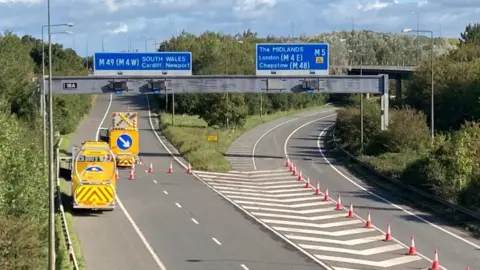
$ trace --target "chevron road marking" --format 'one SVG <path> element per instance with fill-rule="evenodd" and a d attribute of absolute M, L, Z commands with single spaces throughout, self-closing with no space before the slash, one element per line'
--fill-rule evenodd
<path fill-rule="evenodd" d="M 335 266 L 331 267 L 335 270 L 363 270 L 361 269 L 348 268 L 340 267 L 333 267 Z"/>
<path fill-rule="evenodd" d="M 343 226 L 352 225 L 356 224 L 363 223 L 362 221 L 357 219 L 344 221 L 334 222 L 321 224 L 313 223 L 300 222 L 288 221 L 281 220 L 263 219 L 259 219 L 262 221 L 266 223 L 280 224 L 285 225 L 301 226 L 305 227 L 322 228 L 322 229 L 326 228 L 330 228 Z"/>
<path fill-rule="evenodd" d="M 269 183 L 270 184 L 262 183 L 240 183 L 237 181 L 225 180 L 203 179 L 204 181 L 212 183 L 216 183 L 220 185 L 225 185 L 225 186 L 229 185 L 233 185 L 237 187 L 259 188 L 271 188 L 271 189 L 275 188 L 304 187 L 305 183 L 298 182 L 292 183 L 292 181 L 285 181 Z M 274 184 L 283 184 L 281 185 L 272 185 Z M 288 183 L 290 184 L 285 184 Z"/>
<path fill-rule="evenodd" d="M 300 198 L 284 199 L 274 199 L 270 198 L 254 197 L 243 196 L 235 195 L 228 196 L 236 199 L 253 200 L 257 200 L 269 202 L 277 202 L 284 203 L 297 202 L 319 200 L 318 197 L 312 196 Z"/>
<path fill-rule="evenodd" d="M 361 250 L 355 250 L 344 248 L 330 247 L 324 246 L 308 245 L 304 244 L 300 244 L 298 245 L 305 249 L 314 250 L 332 252 L 345 253 L 349 254 L 356 255 L 368 256 L 376 254 L 384 253 L 397 250 L 404 249 L 404 247 L 398 244 L 394 244 L 386 246 L 367 249 Z"/>
<path fill-rule="evenodd" d="M 250 206 L 243 206 L 243 208 L 250 210 L 264 211 L 277 212 L 287 213 L 300 214 L 310 214 L 328 212 L 333 211 L 335 211 L 330 208 L 318 208 L 314 209 L 298 210 L 283 209 L 273 208 L 269 208 Z M 344 218 L 347 214 L 343 214 Z"/>
<path fill-rule="evenodd" d="M 250 192 L 230 191 L 226 190 L 222 192 L 226 194 L 239 195 L 258 196 L 261 198 L 285 198 L 292 197 L 307 196 L 311 196 L 313 192 L 310 190 L 304 190 L 300 192 L 294 193 L 280 194 L 276 194 L 256 193 Z"/>
<path fill-rule="evenodd" d="M 339 245 L 352 246 L 369 243 L 383 240 L 386 236 L 380 235 L 370 237 L 362 238 L 347 240 L 340 240 L 321 238 L 315 237 L 311 237 L 295 235 L 287 234 L 286 237 L 293 240 L 297 240 L 313 242 L 318 242 L 335 244 Z"/>
<path fill-rule="evenodd" d="M 271 178 L 266 181 L 265 179 L 261 180 L 257 180 L 248 178 L 249 179 L 237 178 L 230 177 L 214 176 L 205 176 L 205 179 L 209 179 L 212 181 L 224 181 L 226 180 L 231 181 L 235 181 L 235 183 L 260 183 L 264 185 L 270 185 L 274 183 L 292 183 L 294 179 L 285 177 L 281 177 Z M 298 182 L 301 183 L 303 182 Z"/>
<path fill-rule="evenodd" d="M 276 172 L 280 173 L 281 172 L 285 172 L 285 169 L 279 169 L 277 170 L 261 170 L 245 172 L 235 171 L 228 171 L 229 173 L 233 173 L 248 174 L 252 175 L 253 174 L 272 173 L 276 173 Z M 251 155 L 251 153 L 248 153 L 248 155 Z"/>
<path fill-rule="evenodd" d="M 324 215 L 312 217 L 304 216 L 284 215 L 267 213 L 257 212 L 251 212 L 253 215 L 258 216 L 270 217 L 281 218 L 290 219 L 305 220 L 312 221 L 329 219 L 340 218 L 345 218 L 346 215 L 343 213 L 339 213 L 328 215 Z M 334 211 L 336 210 L 331 210 Z"/>
<path fill-rule="evenodd" d="M 238 174 L 226 173 L 212 172 L 194 171 L 192 172 L 200 176 L 221 177 L 226 177 L 242 179 L 248 180 L 249 179 L 257 179 L 257 180 L 261 178 L 262 181 L 268 181 L 270 178 L 275 177 L 282 177 L 287 178 L 288 176 L 291 180 L 294 176 L 292 174 L 287 171 L 286 172 L 278 173 L 258 174 L 254 175 L 244 174 Z"/>
<path fill-rule="evenodd" d="M 290 205 L 274 203 L 270 203 L 258 202 L 250 201 L 232 200 L 235 202 L 239 204 L 249 204 L 267 206 L 277 207 L 294 208 L 298 208 L 315 206 L 319 206 L 328 204 L 332 204 L 330 202 L 320 201 L 308 203 L 303 203 Z"/>
<path fill-rule="evenodd" d="M 422 258 L 416 255 L 410 256 L 404 256 L 391 259 L 382 261 L 375 261 L 365 260 L 350 258 L 330 256 L 318 255 L 313 255 L 323 261 L 331 261 L 347 263 L 365 265 L 374 267 L 387 268 L 398 265 L 403 264 L 410 263 L 415 261 L 422 260 Z"/>
<path fill-rule="evenodd" d="M 278 231 L 283 231 L 287 232 L 300 233 L 310 234 L 323 235 L 335 237 L 344 236 L 363 233 L 372 232 L 376 232 L 376 230 L 372 228 L 360 228 L 350 229 L 339 231 L 332 232 L 328 231 L 312 230 L 306 229 L 302 229 L 285 227 L 281 227 L 273 226 L 274 229 Z"/>
<path fill-rule="evenodd" d="M 245 192 L 259 192 L 273 194 L 285 193 L 299 191 L 306 191 L 306 189 L 302 186 L 297 186 L 297 188 L 271 190 L 266 187 L 258 188 L 241 188 L 235 187 L 236 185 L 227 184 L 225 185 L 216 185 L 212 184 L 212 186 L 216 188 L 216 189 L 227 190 Z M 312 194 L 311 190 L 308 190 L 310 195 Z"/>

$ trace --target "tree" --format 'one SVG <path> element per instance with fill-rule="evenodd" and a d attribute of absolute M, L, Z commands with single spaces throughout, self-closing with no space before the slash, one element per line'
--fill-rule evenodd
<path fill-rule="evenodd" d="M 461 44 L 461 45 L 470 44 L 480 45 L 480 24 L 477 23 L 473 24 L 468 24 L 466 27 L 464 32 L 459 35 L 461 36 L 459 40 Z"/>

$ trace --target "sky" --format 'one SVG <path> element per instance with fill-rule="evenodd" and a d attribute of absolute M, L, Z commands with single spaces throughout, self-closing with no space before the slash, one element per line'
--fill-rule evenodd
<path fill-rule="evenodd" d="M 298 0 L 51 0 L 51 24 L 74 23 L 74 27 L 56 26 L 51 30 L 58 33 L 52 36 L 53 42 L 60 43 L 66 47 L 75 49 L 82 56 L 103 50 L 107 52 L 118 52 L 123 50 L 154 51 L 156 42 L 160 42 L 184 30 L 198 35 L 206 30 L 233 33 L 249 29 L 263 36 L 269 35 L 296 36 L 301 34 L 312 35 L 324 32 L 357 29 L 399 33 L 403 28 L 417 28 L 417 18 L 420 29 L 435 31 L 435 36 L 450 37 L 458 37 L 467 24 L 478 22 L 480 17 L 480 0 Z M 0 31 L 10 30 L 19 35 L 27 34 L 38 38 L 42 36 L 42 25 L 47 24 L 47 0 L 0 0 Z M 64 31 L 73 31 L 69 34 L 57 34 Z"/>

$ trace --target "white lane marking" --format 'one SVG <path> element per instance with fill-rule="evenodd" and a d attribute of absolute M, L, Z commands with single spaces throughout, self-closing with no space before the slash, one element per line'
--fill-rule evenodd
<path fill-rule="evenodd" d="M 345 253 L 354 255 L 369 256 L 377 254 L 389 252 L 398 250 L 403 249 L 403 246 L 396 244 L 389 245 L 380 247 L 370 248 L 371 249 L 356 250 L 345 248 L 330 247 L 324 246 L 309 245 L 305 244 L 300 244 L 300 246 L 306 249 L 311 250 L 324 251 L 341 253 Z"/>
<path fill-rule="evenodd" d="M 376 231 L 372 228 L 360 228 L 350 229 L 339 231 L 333 231 L 335 232 L 327 231 L 323 231 L 315 229 L 316 230 L 304 229 L 294 228 L 288 227 L 274 226 L 273 228 L 277 230 L 282 231 L 293 233 L 300 233 L 307 234 L 322 235 L 335 237 L 351 235 L 365 233 L 374 232 Z"/>
<path fill-rule="evenodd" d="M 420 260 L 422 259 L 418 256 L 404 256 L 378 262 L 374 261 L 365 260 L 350 258 L 339 257 L 333 256 L 315 255 L 317 258 L 322 260 L 329 261 L 341 262 L 355 264 L 366 265 L 376 267 L 387 268 L 398 265 L 402 264 L 409 263 Z"/>
<path fill-rule="evenodd" d="M 299 226 L 325 229 L 326 228 L 332 228 L 363 223 L 363 222 L 357 219 L 336 222 L 326 223 L 321 224 L 305 222 L 287 221 L 283 220 L 265 219 L 261 219 L 263 222 L 268 223 L 279 224 L 284 225 Z"/>
<path fill-rule="evenodd" d="M 313 221 L 329 219 L 341 218 L 345 218 L 347 216 L 343 213 L 339 213 L 327 215 L 324 215 L 312 217 L 305 216 L 289 215 L 276 214 L 259 212 L 252 212 L 253 215 L 258 216 L 269 217 L 278 218 L 282 218 L 294 220 L 300 220 Z M 333 213 L 335 211 L 332 206 L 331 212 L 332 211 Z"/>
<path fill-rule="evenodd" d="M 168 195 L 168 192 L 165 190 L 162 192 L 167 195 Z"/>
<path fill-rule="evenodd" d="M 153 180 L 153 183 L 157 184 L 157 181 L 155 180 Z"/>
<path fill-rule="evenodd" d="M 248 267 L 244 264 L 241 264 L 241 267 L 245 270 L 249 270 L 249 268 L 246 268 Z"/>
<path fill-rule="evenodd" d="M 178 208 L 182 208 L 182 206 L 177 202 L 175 203 Z"/>
<path fill-rule="evenodd" d="M 326 131 L 335 124 L 333 124 L 322 130 L 317 139 L 317 146 L 319 151 L 323 158 L 331 168 L 335 170 L 338 174 L 351 183 L 360 189 L 373 196 L 381 200 L 402 211 L 433 227 L 455 238 L 464 242 L 477 249 L 480 249 L 480 245 L 478 245 L 439 226 L 419 216 L 400 206 L 395 204 L 384 198 L 366 189 L 344 174 L 340 171 L 328 160 L 324 154 L 324 152 L 321 147 L 321 138 Z"/>
<path fill-rule="evenodd" d="M 220 196 L 245 213 L 245 214 L 253 219 L 289 244 L 294 247 L 302 253 L 323 267 L 328 270 L 333 270 L 333 268 L 324 263 L 320 260 L 302 248 L 297 245 L 297 244 L 290 240 L 270 226 L 254 216 L 246 210 L 233 200 L 224 195 L 220 192 L 216 190 L 210 185 L 194 172 L 193 171 L 192 175 L 211 189 Z M 185 164 L 175 155 L 172 152 L 166 145 L 156 131 L 153 124 L 152 119 L 151 110 L 149 100 L 147 95 L 145 95 L 147 101 L 147 105 L 150 127 L 153 133 L 157 139 L 164 148 L 172 157 L 177 163 L 185 169 L 189 168 Z M 243 264 L 244 269 L 249 270 Z"/>
<path fill-rule="evenodd" d="M 216 238 L 212 238 L 212 239 L 216 244 L 221 245 L 223 244 L 218 240 Z"/>
<path fill-rule="evenodd" d="M 120 199 L 120 198 L 117 193 L 115 199 L 117 203 L 128 220 L 143 243 L 146 248 L 160 269 L 165 270 L 167 269 L 148 242 L 147 240 L 133 219 L 130 215 Z M 110 95 L 110 99 L 109 104 L 103 118 L 102 119 L 97 129 L 96 134 L 96 139 L 94 140 L 98 141 L 99 134 L 101 127 L 107 116 L 111 107 L 113 99 L 113 95 L 111 93 Z"/>
<path fill-rule="evenodd" d="M 301 182 L 294 182 L 290 181 L 289 180 L 290 184 L 270 186 L 265 183 L 249 183 L 251 184 L 243 183 L 239 183 L 235 181 L 231 181 L 227 180 L 216 181 L 212 179 L 207 179 L 204 181 L 210 182 L 214 182 L 210 185 L 230 187 L 249 188 L 260 189 L 264 189 L 268 188 L 273 190 L 280 191 L 285 192 L 283 191 L 289 190 L 293 188 L 298 188 L 302 187 L 302 189 L 305 185 L 305 184 Z"/>
<path fill-rule="evenodd" d="M 290 197 L 307 196 L 311 196 L 313 192 L 310 192 L 307 190 L 295 193 L 279 194 L 272 194 L 256 193 L 250 192 L 232 191 L 228 191 L 226 190 L 222 192 L 226 194 L 238 195 L 257 196 L 261 197 L 276 198 L 286 198 Z"/>
<path fill-rule="evenodd" d="M 309 201 L 318 200 L 318 197 L 314 196 L 305 197 L 301 198 L 285 199 L 277 199 L 258 197 L 241 196 L 237 195 L 232 195 L 227 197 L 238 199 L 251 200 L 256 200 L 268 202 L 276 202 L 287 203 L 294 202 Z"/>
<path fill-rule="evenodd" d="M 337 110 L 335 109 L 331 110 L 327 110 L 306 115 L 306 116 L 297 117 L 293 119 L 281 123 L 268 130 L 258 138 L 254 145 L 252 149 L 252 161 L 254 169 L 257 170 L 255 159 L 255 154 L 256 148 L 260 141 L 268 134 L 272 131 L 288 123 L 308 117 L 322 113 L 333 111 Z"/>
<path fill-rule="evenodd" d="M 211 185 L 213 186 L 217 189 L 224 190 L 236 191 L 245 192 L 264 192 L 268 194 L 277 194 L 295 192 L 305 191 L 305 187 L 300 188 L 300 187 L 293 189 L 288 189 L 272 190 L 266 189 L 269 187 L 257 188 L 250 188 L 252 189 L 246 188 L 239 188 L 234 185 L 232 188 L 232 186 L 224 185 Z"/>
<path fill-rule="evenodd" d="M 270 208 L 263 207 L 247 206 L 243 206 L 243 208 L 251 210 L 261 211 L 278 212 L 283 213 L 302 214 L 310 214 L 327 212 L 334 211 L 333 208 L 320 208 L 301 210 L 292 210 L 288 209 Z M 343 216 L 347 216 L 344 213 Z"/>
<path fill-rule="evenodd" d="M 365 237 L 360 238 L 356 239 L 344 240 L 339 240 L 323 238 L 315 237 L 302 236 L 298 235 L 293 235 L 287 234 L 286 237 L 290 238 L 288 239 L 296 240 L 312 242 L 329 243 L 339 245 L 349 246 L 353 246 L 363 244 L 380 241 L 385 239 L 385 236 L 381 235 L 374 236 L 365 238 Z"/>
<path fill-rule="evenodd" d="M 269 187 L 273 188 L 278 187 L 279 187 L 279 184 L 289 184 L 290 186 L 295 185 L 295 186 L 299 186 L 299 184 L 306 185 L 302 182 L 294 182 L 292 179 L 288 180 L 281 180 L 269 182 L 251 181 L 249 180 L 235 181 L 223 179 L 212 178 L 205 181 L 216 182 L 234 183 L 240 185 L 244 184 L 245 185 L 255 185 Z"/>
<path fill-rule="evenodd" d="M 195 218 L 191 218 L 192 222 L 196 223 L 194 224 L 199 224 L 199 223 Z"/>
<path fill-rule="evenodd" d="M 334 267 L 333 266 L 334 270 L 362 270 L 360 269 L 348 268 L 340 267 Z"/>
<path fill-rule="evenodd" d="M 278 173 L 286 171 L 283 169 L 279 169 L 277 170 L 264 170 L 246 171 L 237 171 L 231 170 L 233 171 L 227 171 L 230 173 L 247 174 L 252 175 L 266 173 Z"/>
<path fill-rule="evenodd" d="M 320 201 L 308 203 L 292 204 L 286 204 L 268 203 L 251 201 L 233 200 L 238 204 L 248 204 L 262 206 L 282 207 L 287 208 L 300 208 L 305 207 L 320 206 L 328 204 L 331 204 L 331 202 L 325 201 Z"/>

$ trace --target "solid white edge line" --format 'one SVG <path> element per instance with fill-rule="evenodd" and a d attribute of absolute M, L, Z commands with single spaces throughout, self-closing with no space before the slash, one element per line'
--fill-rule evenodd
<path fill-rule="evenodd" d="M 217 239 L 213 237 L 212 238 L 212 239 L 216 244 L 221 245 L 223 244 Z"/>
<path fill-rule="evenodd" d="M 255 170 L 257 170 L 255 159 L 255 154 L 256 148 L 259 142 L 267 135 L 272 131 L 288 123 L 308 117 L 322 113 L 333 111 L 337 110 L 336 109 L 332 109 L 330 110 L 326 110 L 309 114 L 305 116 L 296 117 L 296 118 L 288 120 L 277 125 L 268 130 L 259 137 L 254 144 L 253 148 L 252 149 L 252 157 L 251 157 L 254 169 Z"/>
<path fill-rule="evenodd" d="M 251 218 L 259 223 L 269 230 L 277 236 L 282 239 L 289 244 L 294 247 L 306 256 L 328 270 L 333 270 L 333 268 L 327 265 L 311 254 L 275 230 L 270 226 L 260 220 L 232 200 L 221 193 L 206 182 L 193 171 L 192 175 L 212 190 L 220 196 L 226 200 L 239 209 Z M 172 157 L 177 163 L 185 169 L 187 169 L 187 165 L 180 161 L 180 159 L 174 155 L 161 139 L 154 127 L 152 120 L 149 100 L 147 95 L 145 95 L 147 102 L 150 126 L 152 131 L 164 148 Z"/>
<path fill-rule="evenodd" d="M 287 145 L 290 138 L 297 132 L 304 127 L 313 123 L 325 119 L 319 118 L 321 119 L 316 119 L 312 121 L 310 121 L 300 126 L 291 133 L 287 138 L 284 144 L 284 153 L 286 158 L 288 158 L 288 156 Z M 319 143 L 324 131 L 333 126 L 335 124 L 331 124 L 323 130 L 322 131 L 317 138 L 317 147 L 324 158 L 327 162 L 329 164 L 331 164 L 325 157 L 322 152 Z M 395 238 L 391 238 L 394 239 L 392 240 L 403 246 L 408 249 L 410 247 L 404 244 L 404 243 Z M 422 254 L 418 252 L 417 251 L 417 255 L 430 262 L 432 262 L 432 260 Z M 373 228 L 383 234 L 387 233 L 385 232 L 374 225 Z M 354 214 L 355 217 L 365 222 L 367 221 L 365 220 L 356 214 Z M 356 186 L 361 188 L 361 189 L 370 193 L 370 192 L 364 189 L 364 188 L 353 182 Z M 447 270 L 449 270 L 448 269 L 442 266 L 441 267 L 442 269 Z M 336 201 L 330 198 L 332 202 L 336 203 Z M 348 211 L 347 208 L 343 207 L 345 211 Z M 335 167 L 334 169 L 341 174 Z M 333 114 L 329 117 L 336 115 L 337 114 Z M 313 185 L 311 189 L 314 189 Z"/>
<path fill-rule="evenodd" d="M 116 196 L 115 201 L 116 199 L 118 205 L 126 217 L 141 240 L 148 251 L 149 252 L 159 268 L 163 270 L 167 269 L 163 263 L 154 251 L 141 231 L 122 203 L 117 193 L 115 193 Z M 109 104 L 103 118 L 102 119 L 97 129 L 95 141 L 98 141 L 99 133 L 102 126 L 108 114 L 112 104 L 113 98 L 113 94 L 110 94 L 110 99 Z"/>
<path fill-rule="evenodd" d="M 191 218 L 192 222 L 198 225 L 199 223 L 195 218 Z"/>

